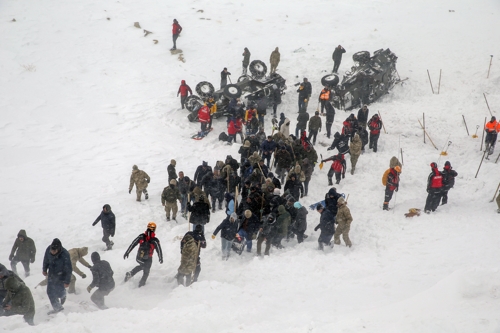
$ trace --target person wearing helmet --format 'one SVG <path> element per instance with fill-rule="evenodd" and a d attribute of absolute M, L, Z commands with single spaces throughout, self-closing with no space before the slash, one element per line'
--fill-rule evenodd
<path fill-rule="evenodd" d="M 92 226 L 95 226 L 100 220 L 103 231 L 103 235 L 102 240 L 106 245 L 106 250 L 111 250 L 114 242 L 109 239 L 109 237 L 114 237 L 116 224 L 115 220 L 115 216 L 111 209 L 110 204 L 105 204 L 102 211 L 93 223 Z"/>
<path fill-rule="evenodd" d="M 325 244 L 333 248 L 333 244 L 331 242 L 332 237 L 335 233 L 335 217 L 329 209 L 325 209 L 321 204 L 316 205 L 316 209 L 321 215 L 320 219 L 320 223 L 316 226 L 314 230 L 317 231 L 318 229 L 322 229 L 320 235 L 318 239 L 318 249 L 323 250 Z"/>
<path fill-rule="evenodd" d="M 165 187 L 162 193 L 161 200 L 162 204 L 165 208 L 167 221 L 170 221 L 170 213 L 172 210 L 172 219 L 177 222 L 176 219 L 176 215 L 178 210 L 177 201 L 181 202 L 181 195 L 179 190 L 177 187 L 177 182 L 175 179 L 171 179 L 168 187 Z"/>
<path fill-rule="evenodd" d="M 155 222 L 149 222 L 146 231 L 138 236 L 130 245 L 123 256 L 124 260 L 127 259 L 131 251 L 138 245 L 139 245 L 138 251 L 136 256 L 136 260 L 139 265 L 135 267 L 129 272 L 127 272 L 124 281 L 126 282 L 136 274 L 141 271 L 143 271 L 143 275 L 139 283 L 139 287 L 144 286 L 149 275 L 152 264 L 152 260 L 155 249 L 156 251 L 161 265 L 163 262 L 162 250 L 158 239 L 155 234 L 156 226 Z"/>
<path fill-rule="evenodd" d="M 385 199 L 383 205 L 383 210 L 389 210 L 388 206 L 389 202 L 392 198 L 394 191 L 398 192 L 399 184 L 399 175 L 401 172 L 401 167 L 398 165 L 394 166 L 396 167 L 391 168 L 387 176 L 387 180 L 385 192 Z"/>
<path fill-rule="evenodd" d="M 432 210 L 433 213 L 437 208 L 440 202 L 443 188 L 443 174 L 439 171 L 436 163 L 432 162 L 430 165 L 432 170 L 428 177 L 427 186 L 427 191 L 428 195 L 426 201 L 425 207 L 424 209 L 425 213 L 429 214 Z"/>
<path fill-rule="evenodd" d="M 149 175 L 145 172 L 141 170 L 139 170 L 137 165 L 133 165 L 132 169 L 133 169 L 130 179 L 129 191 L 129 195 L 130 194 L 135 183 L 137 197 L 136 201 L 141 201 L 141 196 L 143 192 L 145 195 L 145 199 L 148 200 L 148 194 L 147 189 L 149 182 L 150 184 L 150 179 Z"/>
<path fill-rule="evenodd" d="M 192 91 L 190 87 L 187 85 L 185 80 L 183 80 L 182 79 L 181 84 L 178 90 L 177 97 L 178 97 L 180 93 L 181 97 L 181 108 L 184 109 L 186 98 L 187 100 L 188 94 L 192 95 Z"/>

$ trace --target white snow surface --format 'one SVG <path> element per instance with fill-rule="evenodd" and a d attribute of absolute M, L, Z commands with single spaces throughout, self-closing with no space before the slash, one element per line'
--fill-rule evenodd
<path fill-rule="evenodd" d="M 480 149 L 484 118 L 490 118 L 483 92 L 497 117 L 500 101 L 498 59 L 499 50 L 500 10 L 498 1 L 432 0 L 399 1 L 255 0 L 250 2 L 193 0 L 179 1 L 20 1 L 3 1 L 0 12 L 0 145 L 2 184 L 0 188 L 0 262 L 9 267 L 8 256 L 18 231 L 23 228 L 35 241 L 39 252 L 26 283 L 32 290 L 36 304 L 35 328 L 27 326 L 20 316 L 0 318 L 1 331 L 36 332 L 245 332 L 500 332 L 499 214 L 491 201 L 499 180 L 499 164 L 484 160 L 478 178 L 474 178 L 482 156 Z M 189 229 L 185 219 L 167 223 L 159 195 L 167 183 L 167 166 L 172 158 L 177 159 L 177 170 L 191 177 L 203 159 L 212 164 L 230 154 L 239 159 L 239 143 L 229 147 L 218 142 L 218 134 L 226 128 L 224 119 L 214 120 L 214 132 L 200 142 L 189 138 L 199 130 L 199 123 L 189 123 L 176 95 L 180 81 L 184 78 L 193 90 L 199 81 L 211 81 L 218 88 L 222 67 L 228 67 L 234 82 L 240 73 L 243 48 L 248 46 L 252 58 L 267 62 L 276 45 L 282 53 L 278 71 L 287 81 L 289 89 L 277 111 L 286 113 L 295 127 L 297 98 L 293 84 L 308 76 L 314 91 L 308 111 L 313 114 L 321 87 L 320 78 L 332 69 L 331 53 L 338 43 L 347 48 L 340 67 L 340 75 L 352 66 L 352 53 L 389 47 L 398 57 L 397 70 L 406 83 L 395 87 L 390 94 L 370 106 L 370 114 L 380 111 L 388 133 L 381 135 L 379 152 L 367 151 L 359 160 L 355 176 L 348 173 L 337 189 L 349 195 L 349 206 L 354 219 L 349 233 L 354 247 L 337 246 L 324 252 L 317 251 L 319 213 L 308 212 L 308 239 L 301 245 L 292 239 L 283 250 L 272 249 L 271 256 L 260 259 L 247 253 L 221 261 L 220 234 L 214 242 L 209 236 L 226 214 L 218 210 L 206 228 L 208 247 L 201 252 L 202 268 L 199 282 L 187 288 L 170 281 L 180 264 L 179 237 Z M 87 246 L 113 265 L 117 287 L 105 300 L 110 309 L 102 312 L 93 306 L 86 290 L 91 278 L 77 280 L 77 295 L 69 295 L 64 312 L 50 319 L 45 313 L 51 308 L 44 288 L 34 286 L 43 279 L 41 272 L 44 250 L 56 236 L 66 249 Z M 136 265 L 133 252 L 128 260 L 123 260 L 123 252 L 149 221 L 156 221 L 165 261 L 161 266 L 155 256 L 147 286 L 137 288 L 141 273 L 124 285 L 124 273 Z M 402 215 L 411 207 L 424 208 L 429 162 L 437 161 L 441 169 L 447 159 L 459 174 L 447 204 L 433 214 L 407 219 Z M 391 202 L 392 211 L 381 211 L 384 194 L 381 176 L 401 147 L 405 157 L 400 190 Z M 114 250 L 104 253 L 100 225 L 91 225 L 105 203 L 110 203 L 118 221 Z M 138 203 L 127 191 L 133 163 L 151 175 L 150 200 Z M 322 171 L 316 168 L 304 206 L 322 200 L 326 191 L 328 165 Z M 171 54 L 171 22 L 176 17 L 184 29 L 178 42 L 186 63 Z M 425 113 L 427 131 L 438 148 L 423 142 L 423 133 L 417 121 Z M 339 130 L 348 113 L 337 111 L 333 130 Z M 441 69 L 440 94 L 431 94 L 427 68 L 436 92 Z M 153 33 L 145 38 L 134 22 Z M 487 76 L 490 55 L 494 55 L 489 80 Z M 324 147 L 317 144 L 318 153 L 330 156 Z M 439 156 L 449 140 L 448 156 Z M 266 133 L 271 131 L 269 115 L 266 120 Z M 330 143 L 322 131 L 319 141 Z M 469 137 L 461 115 L 468 121 Z M 471 138 L 479 125 L 478 139 Z"/>

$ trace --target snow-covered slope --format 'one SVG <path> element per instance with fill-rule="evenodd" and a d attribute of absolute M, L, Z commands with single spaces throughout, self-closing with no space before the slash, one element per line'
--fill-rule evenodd
<path fill-rule="evenodd" d="M 494 1 L 328 1 L 324 0 L 227 2 L 192 0 L 180 2 L 140 1 L 20 1 L 3 2 L 0 14 L 0 166 L 3 181 L 0 190 L 0 262 L 8 266 L 8 254 L 19 229 L 26 229 L 38 246 L 37 259 L 26 282 L 33 290 L 36 304 L 36 329 L 27 326 L 19 316 L 0 319 L 0 326 L 5 331 L 129 332 L 147 329 L 174 332 L 361 332 L 500 332 L 500 274 L 498 267 L 500 216 L 490 201 L 499 181 L 499 164 L 485 160 L 478 176 L 474 177 L 481 159 L 480 140 L 467 135 L 462 116 L 466 118 L 471 136 L 489 114 L 482 93 L 486 93 L 492 112 L 498 116 L 500 74 L 497 63 L 500 7 Z M 200 124 L 188 122 L 175 93 L 182 78 L 194 89 L 197 82 L 207 80 L 219 86 L 219 72 L 227 66 L 234 81 L 240 72 L 243 48 L 248 46 L 254 59 L 266 60 L 277 45 L 282 57 L 277 71 L 288 80 L 289 89 L 278 109 L 294 121 L 298 102 L 293 84 L 306 76 L 312 82 L 315 100 L 321 88 L 320 78 L 332 69 L 331 53 L 338 43 L 347 48 L 340 69 L 341 75 L 352 66 L 352 53 L 389 47 L 398 57 L 399 75 L 410 78 L 370 108 L 371 114 L 380 110 L 388 133 L 381 136 L 379 153 L 369 151 L 360 157 L 355 177 L 348 174 L 337 188 L 347 194 L 354 219 L 351 229 L 352 249 L 339 246 L 323 253 L 316 251 L 318 232 L 312 231 L 320 216 L 313 210 L 308 215 L 308 240 L 299 246 L 294 239 L 281 251 L 273 249 L 270 257 L 260 259 L 246 253 L 222 263 L 219 238 L 208 241 L 207 249 L 202 251 L 202 271 L 200 281 L 187 289 L 168 282 L 175 274 L 180 260 L 178 237 L 189 229 L 184 219 L 175 224 L 165 222 L 159 194 L 167 183 L 167 166 L 171 158 L 177 159 L 177 170 L 191 176 L 203 159 L 212 164 L 230 154 L 236 157 L 240 144 L 228 146 L 219 143 L 216 136 L 225 129 L 225 120 L 214 121 L 215 132 L 202 141 L 190 140 Z M 41 280 L 42 253 L 55 236 L 68 248 L 87 246 L 112 264 L 118 286 L 107 299 L 108 311 L 95 310 L 85 289 L 90 279 L 76 281 L 78 294 L 69 296 L 64 313 L 48 320 L 49 302 L 44 290 L 32 288 Z M 134 237 L 144 230 L 148 221 L 156 221 L 166 261 L 161 265 L 155 260 L 147 286 L 137 289 L 138 277 L 123 285 L 122 278 L 136 263 L 121 256 Z M 434 214 L 406 220 L 403 215 L 410 207 L 424 207 L 429 163 L 436 160 L 441 168 L 448 159 L 459 174 L 447 205 Z M 382 212 L 383 187 L 379 181 L 391 158 L 402 148 L 405 155 L 401 186 L 390 212 Z M 110 204 L 118 219 L 114 251 L 104 253 L 100 226 L 90 226 L 106 202 Z M 138 203 L 127 192 L 132 164 L 150 173 L 149 200 Z M 326 172 L 316 168 L 305 205 L 321 200 L 327 190 Z M 178 41 L 185 62 L 170 54 L 172 18 L 177 18 L 184 29 Z M 425 111 L 426 127 L 438 150 L 424 140 L 418 120 Z M 223 220 L 224 212 L 216 212 L 207 226 L 207 235 Z M 430 92 L 427 68 L 436 90 L 440 68 L 442 72 L 440 95 Z M 336 131 L 348 114 L 338 110 L 334 125 Z M 489 79 L 485 79 L 491 55 L 495 55 Z M 134 22 L 153 33 L 145 38 Z M 446 158 L 438 153 L 451 141 Z M 327 155 L 326 148 L 317 145 L 318 152 Z M 317 107 L 311 101 L 309 113 Z M 266 119 L 266 133 L 272 125 Z M 319 141 L 328 142 L 321 132 Z"/>

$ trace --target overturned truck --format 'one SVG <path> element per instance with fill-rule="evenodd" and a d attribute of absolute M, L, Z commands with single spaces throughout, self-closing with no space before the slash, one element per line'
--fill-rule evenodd
<path fill-rule="evenodd" d="M 217 118 L 229 115 L 228 105 L 231 99 L 236 98 L 240 98 L 242 102 L 244 97 L 248 102 L 264 99 L 267 103 L 269 108 L 272 104 L 272 97 L 275 89 L 279 90 L 280 94 L 284 94 L 286 88 L 286 80 L 276 73 L 266 76 L 267 70 L 267 66 L 261 60 L 255 60 L 250 63 L 249 68 L 251 75 L 244 75 L 239 77 L 236 83 L 227 85 L 222 89 L 215 91 L 214 86 L 205 80 L 196 85 L 196 91 L 197 95 L 192 95 L 186 98 L 186 109 L 191 112 L 188 116 L 189 121 L 193 122 L 198 120 L 198 111 L 206 99 L 213 98 L 217 105 L 217 111 L 212 117 Z"/>
<path fill-rule="evenodd" d="M 325 76 L 321 79 L 321 83 L 331 89 L 330 101 L 335 108 L 347 111 L 365 104 L 370 104 L 389 92 L 397 83 L 402 82 L 397 72 L 396 67 L 397 56 L 388 49 L 381 49 L 374 52 L 372 57 L 368 51 L 357 52 L 352 56 L 355 64 L 351 69 L 343 78 L 341 84 L 337 74 L 330 74 Z"/>

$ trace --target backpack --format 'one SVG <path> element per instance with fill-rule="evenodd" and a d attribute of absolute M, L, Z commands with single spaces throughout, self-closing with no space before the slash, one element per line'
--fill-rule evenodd
<path fill-rule="evenodd" d="M 149 259 L 149 256 L 151 248 L 151 243 L 148 241 L 145 240 L 141 243 L 140 243 L 136 258 L 136 261 L 140 263 L 144 263 L 145 261 Z"/>
<path fill-rule="evenodd" d="M 387 184 L 388 176 L 389 174 L 391 169 L 389 169 L 391 168 L 387 169 L 384 173 L 382 177 L 382 183 L 385 187 Z"/>
<path fill-rule="evenodd" d="M 225 132 L 221 132 L 223 133 L 220 133 L 219 137 L 219 141 L 228 141 L 228 136 Z"/>
<path fill-rule="evenodd" d="M 338 159 L 337 159 L 333 162 L 332 167 L 335 172 L 342 172 L 342 162 Z"/>

